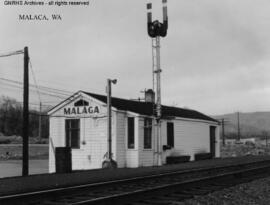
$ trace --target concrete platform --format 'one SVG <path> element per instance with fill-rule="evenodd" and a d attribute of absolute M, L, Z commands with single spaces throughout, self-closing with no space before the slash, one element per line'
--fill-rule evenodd
<path fill-rule="evenodd" d="M 245 163 L 266 160 L 270 160 L 270 156 L 248 156 L 245 157 L 218 159 L 207 160 L 190 162 L 173 165 L 166 165 L 159 167 L 150 167 L 132 168 L 110 169 L 101 169 L 82 171 L 73 171 L 72 173 L 62 174 L 47 174 L 33 175 L 25 177 L 14 177 L 4 178 L 0 179 L 0 196 L 3 196 L 11 194 L 22 193 L 34 191 L 46 190 L 47 189 L 65 187 L 75 185 L 108 181 L 133 177 L 144 176 L 148 175 L 168 172 L 174 170 L 187 170 L 196 168 L 211 167 L 225 165 L 229 165 Z"/>

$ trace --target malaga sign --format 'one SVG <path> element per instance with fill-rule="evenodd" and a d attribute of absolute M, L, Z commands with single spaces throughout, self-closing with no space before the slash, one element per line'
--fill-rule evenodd
<path fill-rule="evenodd" d="M 78 107 L 72 107 L 64 108 L 64 115 L 72 115 L 89 114 L 96 114 L 100 113 L 100 110 L 98 106 L 83 106 Z"/>

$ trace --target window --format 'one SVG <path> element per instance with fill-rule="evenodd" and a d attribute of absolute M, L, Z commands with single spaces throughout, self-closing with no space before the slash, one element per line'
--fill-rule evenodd
<path fill-rule="evenodd" d="M 144 149 L 151 149 L 152 147 L 152 119 L 150 118 L 144 118 Z"/>
<path fill-rule="evenodd" d="M 78 119 L 68 119 L 65 121 L 66 139 L 66 147 L 70 147 L 72 148 L 79 149 L 80 147 L 80 120 Z"/>
<path fill-rule="evenodd" d="M 214 156 L 215 158 L 215 145 L 216 141 L 215 140 L 216 136 L 215 131 L 216 133 L 216 127 L 214 126 L 210 126 L 210 152 L 213 158 Z"/>
<path fill-rule="evenodd" d="M 87 106 L 90 104 L 86 101 L 81 99 L 82 100 L 80 100 L 75 103 L 74 104 L 75 107 L 80 106 Z"/>
<path fill-rule="evenodd" d="M 174 124 L 172 122 L 168 122 L 167 125 L 167 145 L 171 147 L 174 147 Z"/>
<path fill-rule="evenodd" d="M 134 118 L 132 117 L 128 117 L 128 147 L 129 149 L 133 149 L 135 148 L 134 133 Z"/>

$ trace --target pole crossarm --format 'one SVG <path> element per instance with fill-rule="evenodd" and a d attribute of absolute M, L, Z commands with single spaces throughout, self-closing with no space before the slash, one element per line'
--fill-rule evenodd
<path fill-rule="evenodd" d="M 3 54 L 0 54 L 0 57 L 7 57 L 15 55 L 24 54 L 24 50 L 17 50 L 19 51 L 15 51 Z"/>

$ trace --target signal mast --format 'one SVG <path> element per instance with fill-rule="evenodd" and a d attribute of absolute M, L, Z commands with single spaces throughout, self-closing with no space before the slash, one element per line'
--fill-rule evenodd
<path fill-rule="evenodd" d="M 162 166 L 161 151 L 161 118 L 162 114 L 161 103 L 161 81 L 160 76 L 162 69 L 161 71 L 160 62 L 160 37 L 165 37 L 167 34 L 168 25 L 167 6 L 167 0 L 162 0 L 163 8 L 163 23 L 159 22 L 158 20 L 152 21 L 152 14 L 151 10 L 152 8 L 152 4 L 150 3 L 147 4 L 147 26 L 148 34 L 152 39 L 152 49 L 153 71 L 153 90 L 156 90 L 156 112 L 157 132 L 157 145 L 158 163 L 157 161 L 158 166 Z"/>

